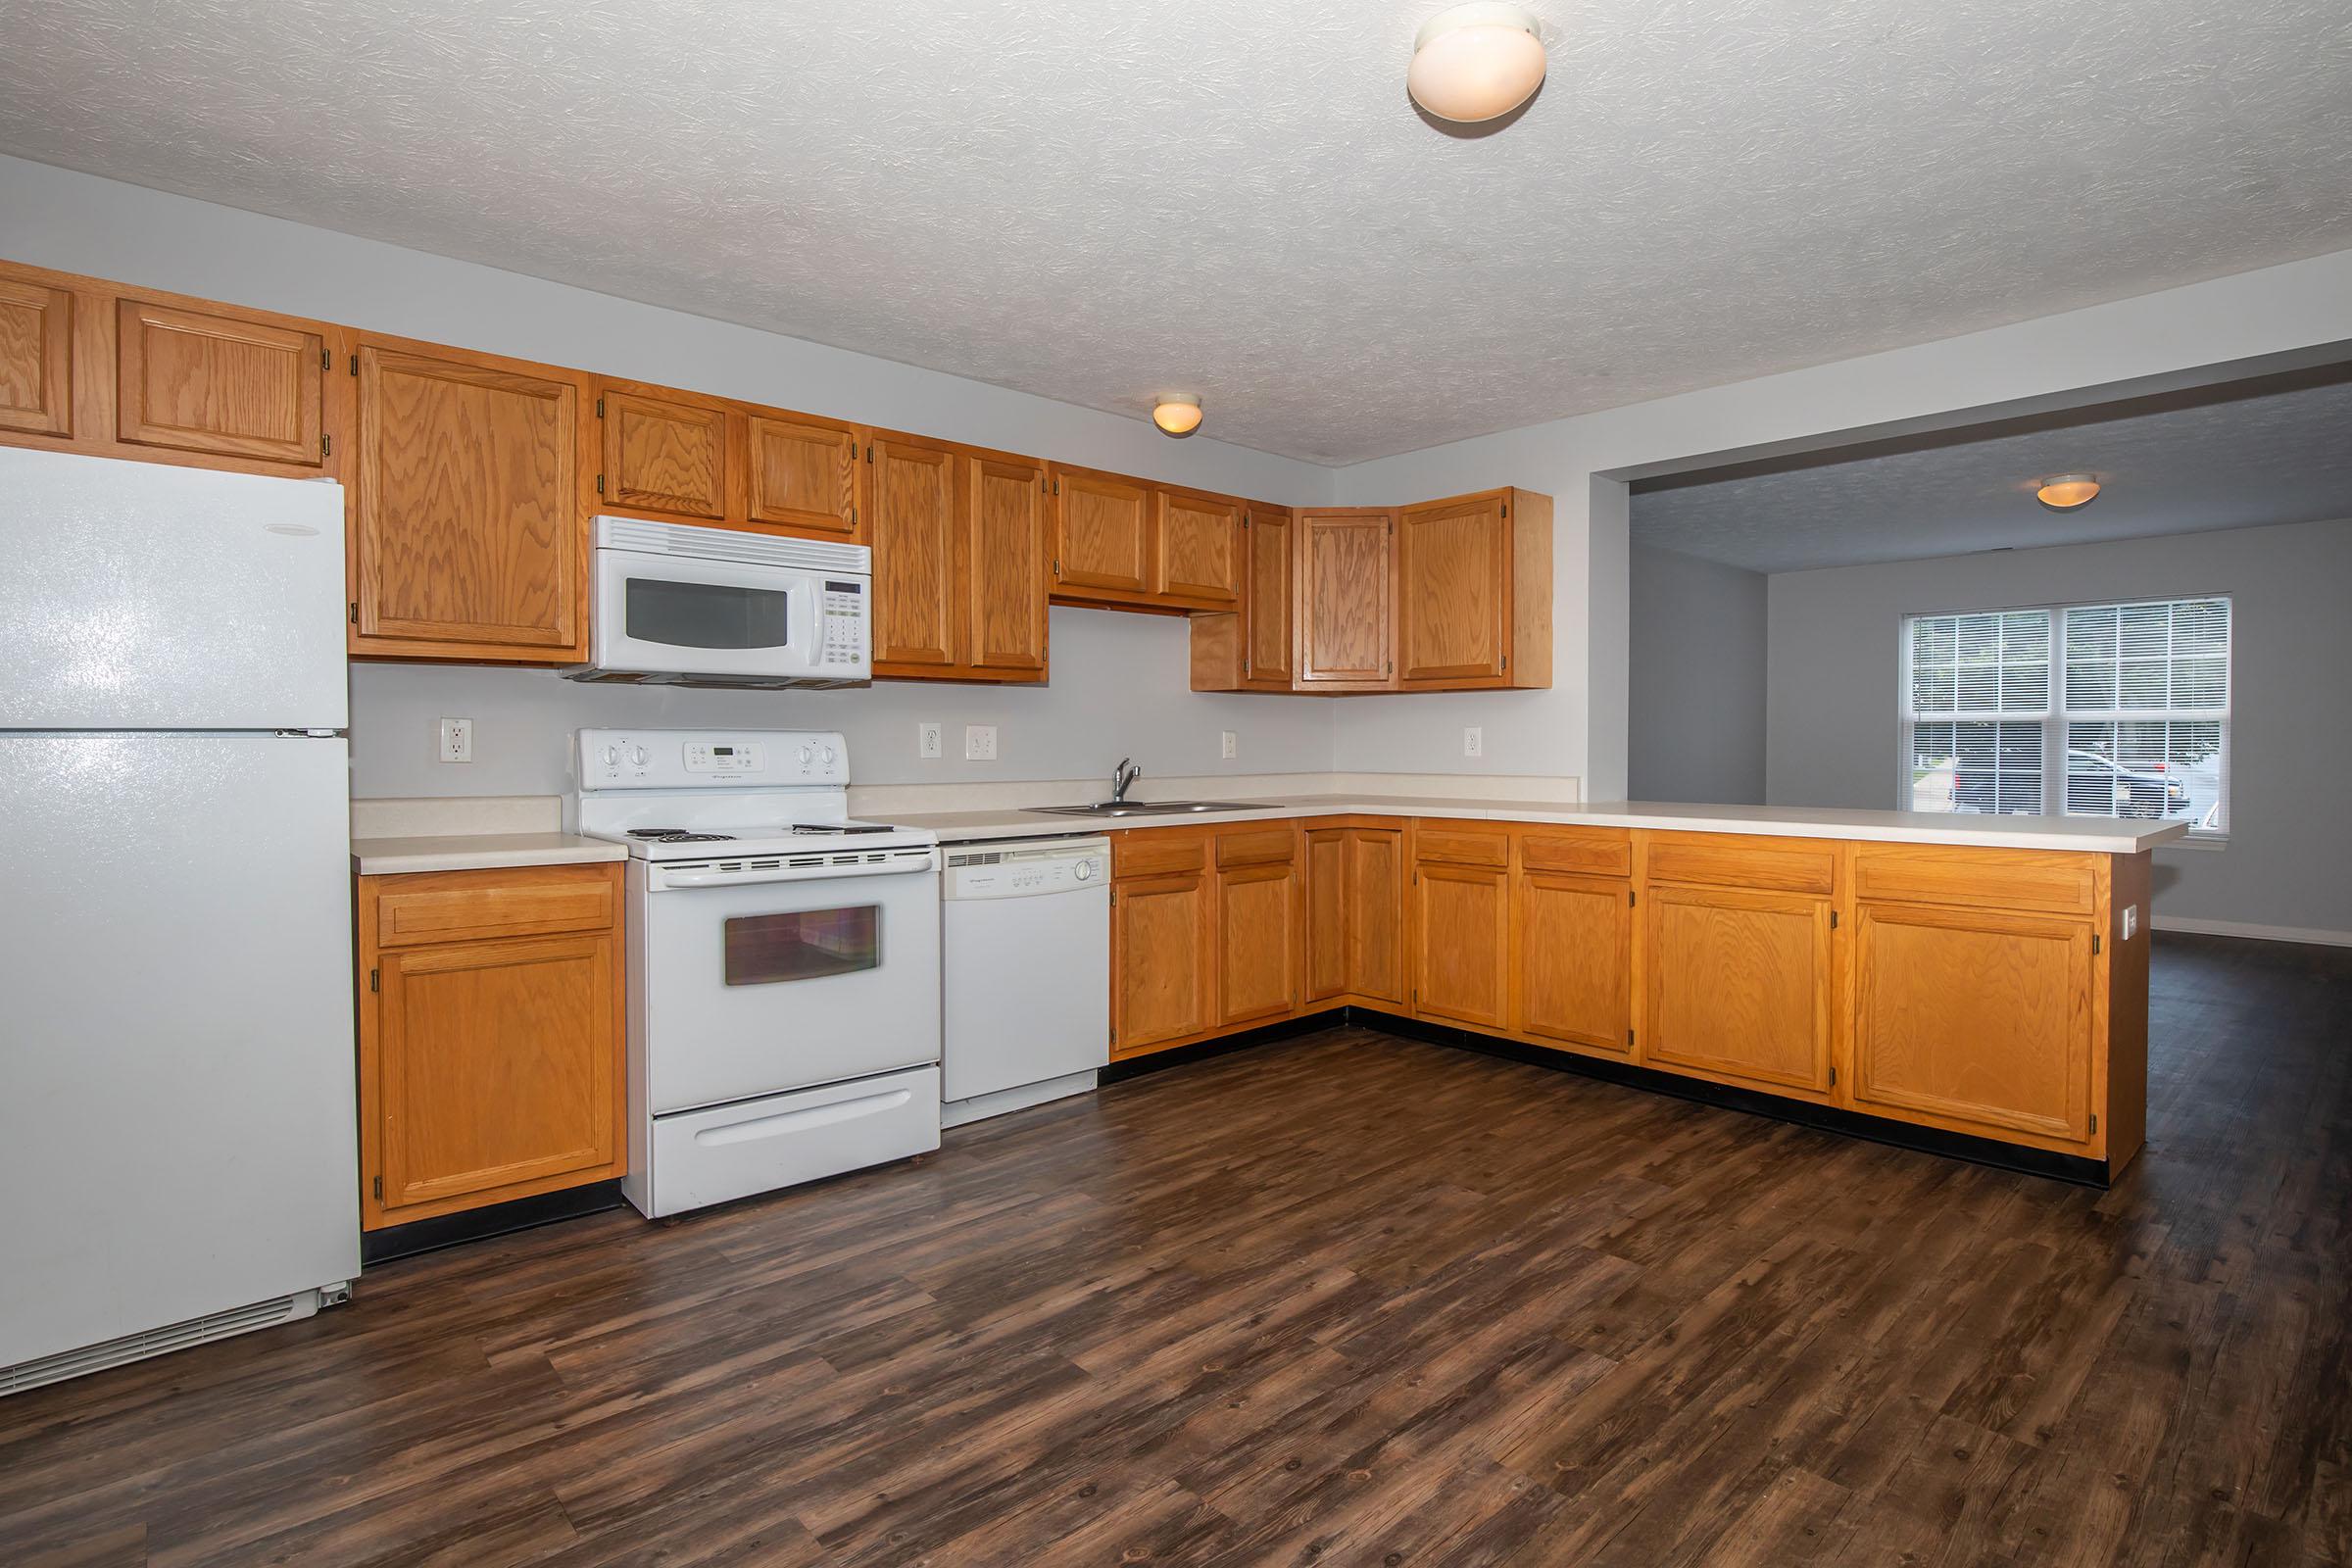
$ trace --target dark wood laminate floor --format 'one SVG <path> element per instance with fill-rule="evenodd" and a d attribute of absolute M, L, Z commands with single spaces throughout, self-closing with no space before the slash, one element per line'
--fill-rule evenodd
<path fill-rule="evenodd" d="M 953 1135 L 939 1157 L 658 1227 L 615 1213 L 373 1271 L 355 1303 L 311 1322 L 0 1401 L 0 1563 L 40 1564 L 914 1564 L 2347 1563 L 2352 1536 L 2352 953 L 2168 938 L 2158 952 L 2151 1148 L 2110 1194 L 1914 1154 L 1366 1031 L 1335 1031 L 1187 1067 Z"/>

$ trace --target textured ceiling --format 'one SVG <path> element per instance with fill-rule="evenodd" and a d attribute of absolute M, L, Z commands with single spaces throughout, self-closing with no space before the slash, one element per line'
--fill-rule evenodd
<path fill-rule="evenodd" d="M 1401 89 L 1413 30 L 1444 0 L 977 0 L 953 6 L 847 6 L 722 0 L 0 0 L 0 150 L 1137 415 L 1164 388 L 1200 393 L 1214 436 L 1321 463 L 1345 462 L 1942 336 L 2352 245 L 2352 4 L 2328 0 L 1530 0 L 1551 36 L 1551 79 L 1520 120 L 1491 137 L 1449 136 L 1412 113 Z"/>
<path fill-rule="evenodd" d="M 1630 520 L 1635 543 L 1769 572 L 2352 516 L 2352 384 L 2335 384 L 2034 433 L 1637 494 Z M 2051 513 L 2033 497 L 2037 478 L 2068 471 L 2089 471 L 2106 486 L 2094 502 L 2073 513 Z"/>

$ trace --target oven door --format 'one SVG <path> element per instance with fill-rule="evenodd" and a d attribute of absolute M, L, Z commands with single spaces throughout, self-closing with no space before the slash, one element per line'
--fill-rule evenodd
<path fill-rule="evenodd" d="M 592 662 L 606 671 L 791 679 L 819 674 L 820 580 L 796 568 L 601 548 L 592 553 L 595 593 Z"/>
<path fill-rule="evenodd" d="M 658 1115 L 939 1060 L 940 1054 L 940 925 L 937 872 L 927 866 L 906 872 L 648 891 L 640 903 L 642 1013 L 650 1109 Z"/>

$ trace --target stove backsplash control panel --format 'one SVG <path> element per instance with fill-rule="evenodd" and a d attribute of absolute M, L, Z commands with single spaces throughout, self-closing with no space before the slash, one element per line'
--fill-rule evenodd
<path fill-rule="evenodd" d="M 846 739 L 838 732 L 765 731 L 736 732 L 661 730 L 643 732 L 586 729 L 578 731 L 578 781 L 586 790 L 811 785 L 845 788 L 850 780 Z"/>

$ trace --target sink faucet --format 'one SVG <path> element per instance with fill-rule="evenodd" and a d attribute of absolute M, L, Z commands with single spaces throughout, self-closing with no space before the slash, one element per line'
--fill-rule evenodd
<path fill-rule="evenodd" d="M 1143 771 L 1140 766 L 1133 763 L 1131 759 L 1122 759 L 1113 771 L 1111 802 L 1124 803 L 1128 790 Z"/>

